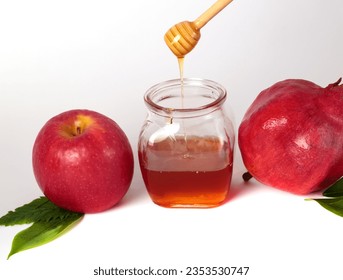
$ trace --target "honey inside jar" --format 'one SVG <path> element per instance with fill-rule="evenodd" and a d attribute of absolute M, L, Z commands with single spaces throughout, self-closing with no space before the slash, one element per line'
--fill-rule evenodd
<path fill-rule="evenodd" d="M 195 208 L 205 208 L 218 206 L 227 200 L 231 182 L 233 161 L 234 133 L 233 124 L 227 114 L 224 105 L 227 95 L 226 88 L 213 81 L 194 78 L 185 78 L 165 81 L 151 87 L 143 97 L 148 111 L 139 136 L 138 151 L 141 173 L 147 190 L 153 202 L 158 205 L 166 207 Z"/>
<path fill-rule="evenodd" d="M 169 137 L 160 141 L 148 144 L 144 151 L 139 153 L 142 175 L 149 194 L 153 202 L 161 206 L 170 207 L 214 207 L 223 203 L 227 197 L 229 191 L 232 174 L 232 150 L 230 144 L 214 136 L 207 136 L 203 137 L 186 135 L 186 137 L 179 136 L 173 137 Z"/>

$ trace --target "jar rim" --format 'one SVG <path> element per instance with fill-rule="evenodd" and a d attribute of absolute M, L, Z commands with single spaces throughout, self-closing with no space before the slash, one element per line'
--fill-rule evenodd
<path fill-rule="evenodd" d="M 144 100 L 147 106 L 155 112 L 157 113 L 170 115 L 172 113 L 174 117 L 178 114 L 196 114 L 204 112 L 202 111 L 214 110 L 221 106 L 225 101 L 227 96 L 227 92 L 225 88 L 220 84 L 214 81 L 206 79 L 198 78 L 184 78 L 182 82 L 183 82 L 183 87 L 196 87 L 210 89 L 218 94 L 209 102 L 199 106 L 179 108 L 172 108 L 163 106 L 154 101 L 154 97 L 159 93 L 165 90 L 172 89 L 172 88 L 181 87 L 181 79 L 173 79 L 164 81 L 156 84 L 149 88 L 146 92 L 144 96 Z"/>

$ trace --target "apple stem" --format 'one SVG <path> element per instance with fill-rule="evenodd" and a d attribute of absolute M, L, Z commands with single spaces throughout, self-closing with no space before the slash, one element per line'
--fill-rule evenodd
<path fill-rule="evenodd" d="M 77 135 L 80 135 L 82 132 L 81 128 L 82 127 L 78 126 L 77 125 L 76 130 Z"/>

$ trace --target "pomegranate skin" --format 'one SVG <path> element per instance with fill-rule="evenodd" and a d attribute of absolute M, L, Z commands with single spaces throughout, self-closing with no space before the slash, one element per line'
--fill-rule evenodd
<path fill-rule="evenodd" d="M 298 79 L 288 79 L 277 83 L 264 90 L 258 95 L 245 114 L 238 130 L 238 143 L 244 164 L 251 175 L 257 180 L 262 183 L 291 193 L 303 195 L 322 190 L 326 188 L 340 178 L 343 174 L 343 87 L 339 86 L 340 80 L 323 88 L 309 81 Z"/>

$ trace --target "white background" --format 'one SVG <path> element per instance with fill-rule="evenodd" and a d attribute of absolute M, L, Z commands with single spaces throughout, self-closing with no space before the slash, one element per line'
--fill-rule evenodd
<path fill-rule="evenodd" d="M 166 209 L 153 204 L 147 194 L 141 178 L 137 157 L 137 140 L 146 112 L 142 97 L 145 91 L 155 83 L 178 77 L 177 61 L 163 42 L 163 35 L 172 25 L 184 20 L 193 20 L 212 4 L 211 0 L 138 1 L 72 0 L 46 1 L 0 0 L 0 216 L 42 195 L 34 179 L 31 166 L 31 149 L 38 131 L 49 118 L 68 109 L 85 108 L 100 112 L 114 119 L 128 135 L 135 154 L 135 174 L 130 190 L 118 206 L 101 214 L 87 215 L 77 227 L 62 237 L 46 245 L 17 254 L 6 260 L 14 234 L 25 227 L 0 227 L 0 279 L 97 279 L 115 279 L 115 276 L 99 277 L 93 276 L 93 270 L 99 267 L 137 268 L 174 268 L 185 271 L 186 266 L 251 266 L 246 277 L 231 277 L 236 279 L 341 279 L 341 263 L 343 219 L 319 207 L 317 203 L 261 185 L 254 180 L 244 185 L 240 176 L 245 171 L 237 148 L 231 198 L 228 203 L 217 208 L 204 210 L 188 209 Z M 185 76 L 212 79 L 224 85 L 230 93 L 226 105 L 234 111 L 236 130 L 246 109 L 260 91 L 278 81 L 289 78 L 303 78 L 324 86 L 337 80 L 343 73 L 342 1 L 296 0 L 283 1 L 269 0 L 236 0 L 203 28 L 199 44 L 185 59 Z M 182 275 L 162 279 L 225 279 L 230 277 L 187 277 Z M 145 279 L 149 277 L 121 277 L 116 279 Z"/>

